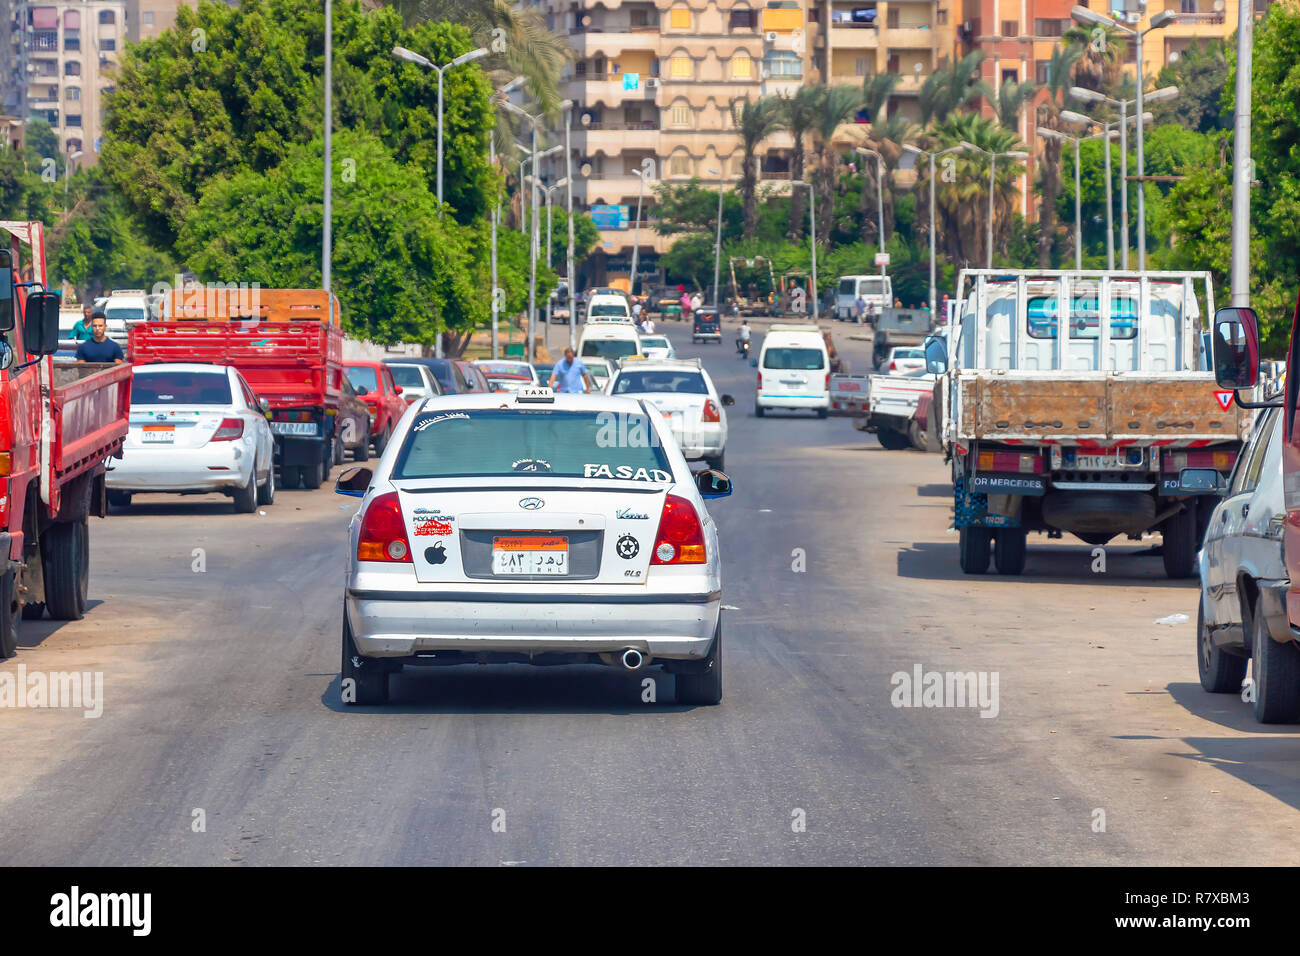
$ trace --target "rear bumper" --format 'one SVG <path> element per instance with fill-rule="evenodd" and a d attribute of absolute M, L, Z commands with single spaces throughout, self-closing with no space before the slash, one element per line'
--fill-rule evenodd
<path fill-rule="evenodd" d="M 773 393 L 759 393 L 756 398 L 757 404 L 763 407 L 794 408 L 811 408 L 816 409 L 829 408 L 830 402 L 828 394 L 813 396 L 785 395 Z"/>
<path fill-rule="evenodd" d="M 721 593 L 594 595 L 577 600 L 569 594 L 553 600 L 508 593 L 445 592 L 435 594 L 348 588 L 345 606 L 356 647 L 364 657 L 401 658 L 430 651 L 506 652 L 532 654 L 614 652 L 633 647 L 655 659 L 696 660 L 707 655 L 720 615 Z"/>
<path fill-rule="evenodd" d="M 157 492 L 215 491 L 246 486 L 254 466 L 253 457 L 236 442 L 217 442 L 193 449 L 155 448 L 126 448 L 122 460 L 113 462 L 113 467 L 106 474 L 106 485 L 109 490 L 140 493 Z"/>

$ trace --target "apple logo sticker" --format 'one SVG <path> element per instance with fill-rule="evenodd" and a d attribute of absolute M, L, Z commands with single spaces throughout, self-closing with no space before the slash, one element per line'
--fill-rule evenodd
<path fill-rule="evenodd" d="M 425 550 L 425 557 L 428 562 L 435 565 L 442 565 L 447 559 L 444 547 L 441 543 L 437 543 Z"/>

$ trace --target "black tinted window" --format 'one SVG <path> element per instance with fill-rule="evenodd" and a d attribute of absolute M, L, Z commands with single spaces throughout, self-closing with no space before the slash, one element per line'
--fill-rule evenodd
<path fill-rule="evenodd" d="M 157 372 L 137 371 L 132 380 L 131 399 L 132 404 L 231 405 L 231 393 L 227 374 L 220 372 L 197 372 L 165 371 Z"/>

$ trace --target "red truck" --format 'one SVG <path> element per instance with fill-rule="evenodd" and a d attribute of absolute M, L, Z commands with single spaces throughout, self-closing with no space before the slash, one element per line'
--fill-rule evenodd
<path fill-rule="evenodd" d="M 58 348 L 60 296 L 47 292 L 43 228 L 42 223 L 0 221 L 0 436 L 0 548 L 7 559 L 0 575 L 0 658 L 15 654 L 21 620 L 38 618 L 47 611 L 58 620 L 82 619 L 86 610 L 89 563 L 88 516 L 106 516 L 105 470 L 109 457 L 120 457 L 128 430 L 132 369 L 128 364 L 54 364 L 51 356 Z"/>
<path fill-rule="evenodd" d="M 338 298 L 322 290 L 255 290 L 237 295 L 224 289 L 175 289 L 165 304 L 164 320 L 139 323 L 130 331 L 129 354 L 134 365 L 168 362 L 208 362 L 235 367 L 269 408 L 270 425 L 276 437 L 276 462 L 282 488 L 319 488 L 336 458 L 335 443 L 354 445 L 357 440 L 338 425 L 338 410 L 343 387 L 342 333 Z"/>

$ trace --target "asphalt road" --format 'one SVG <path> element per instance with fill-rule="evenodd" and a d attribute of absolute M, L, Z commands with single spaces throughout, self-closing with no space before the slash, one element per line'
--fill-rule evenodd
<path fill-rule="evenodd" d="M 1104 574 L 1082 543 L 1032 543 L 1023 578 L 961 576 L 950 521 L 945 467 L 937 454 L 885 451 L 842 419 L 753 414 L 753 371 L 726 345 L 693 347 L 672 322 L 666 329 L 684 354 L 702 354 L 721 390 L 734 394 L 727 463 L 738 493 L 713 505 L 724 548 L 725 703 L 715 708 L 676 706 L 670 676 L 659 676 L 656 703 L 642 702 L 642 676 L 593 667 L 429 669 L 397 678 L 389 707 L 346 709 L 338 702 L 339 629 L 349 501 L 328 492 L 283 491 L 263 515 L 235 516 L 225 498 L 138 497 L 130 512 L 92 523 L 91 610 L 81 623 L 24 622 L 20 653 L 0 670 L 103 672 L 103 716 L 65 710 L 0 709 L 0 859 L 7 864 L 905 864 L 1289 864 L 1300 859 L 1296 727 L 1261 729 L 1240 699 L 1202 693 L 1194 660 L 1195 585 L 1164 581 L 1160 562 L 1135 545 L 1108 548 Z M 998 675 L 996 717 L 971 707 L 895 707 L 893 675 L 921 669 Z M 837 325 L 837 342 L 861 372 L 868 348 Z"/>

